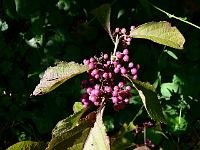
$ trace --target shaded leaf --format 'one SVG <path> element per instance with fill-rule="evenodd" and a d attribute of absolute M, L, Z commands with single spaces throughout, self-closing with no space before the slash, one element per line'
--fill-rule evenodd
<path fill-rule="evenodd" d="M 61 62 L 56 65 L 57 66 L 47 68 L 47 70 L 45 71 L 43 76 L 39 83 L 34 90 L 32 95 L 37 96 L 35 95 L 40 95 L 45 94 L 53 90 L 66 81 L 71 78 L 88 70 L 88 68 L 86 65 L 82 65 L 74 62 L 68 62 L 70 63 L 65 62 Z"/>
<path fill-rule="evenodd" d="M 136 126 L 132 123 L 134 122 L 130 122 L 129 124 L 124 123 L 122 127 L 116 136 L 112 137 L 111 150 L 122 149 L 126 149 L 134 146 L 137 145 L 133 142 L 135 139 L 133 132 L 134 129 L 136 129 Z"/>
<path fill-rule="evenodd" d="M 39 142 L 27 141 L 21 141 L 23 142 L 19 142 L 9 147 L 7 150 L 37 150 L 35 149 L 40 150 L 44 150 L 46 148 L 47 144 L 48 143 L 43 142 Z"/>
<path fill-rule="evenodd" d="M 85 120 L 70 130 L 67 130 L 67 128 L 65 133 L 63 129 L 63 132 L 61 134 L 55 137 L 50 141 L 46 150 L 78 150 L 82 150 L 86 139 L 90 131 L 91 125 L 91 121 L 87 120 Z"/>
<path fill-rule="evenodd" d="M 112 40 L 112 35 L 110 29 L 110 20 L 111 8 L 110 4 L 104 4 L 99 7 L 93 10 L 92 13 L 98 20 L 106 31 L 110 34 L 109 35 L 111 38 Z"/>
<path fill-rule="evenodd" d="M 106 129 L 103 123 L 102 117 L 102 113 L 103 111 L 100 112 L 99 111 L 96 117 L 96 122 L 94 123 L 94 127 L 91 129 L 87 139 L 85 143 L 84 148 L 83 150 L 110 150 L 110 145 L 109 138 L 108 138 L 106 133 Z"/>
<path fill-rule="evenodd" d="M 53 138 L 59 136 L 63 133 L 67 131 L 68 131 L 73 128 L 77 125 L 78 125 L 78 123 L 81 117 L 85 111 L 83 110 L 81 111 L 80 111 L 70 116 L 65 119 L 62 120 L 57 123 L 55 127 L 52 131 L 52 136 Z"/>
<path fill-rule="evenodd" d="M 157 121 L 163 122 L 164 123 L 166 122 L 164 116 L 162 112 L 162 109 L 160 104 L 154 87 L 148 83 L 147 83 L 132 79 L 133 78 L 129 77 L 128 78 L 132 83 L 134 87 L 135 87 L 139 94 L 142 100 L 144 106 L 147 112 L 151 118 Z"/>
<path fill-rule="evenodd" d="M 161 21 L 159 22 L 149 22 L 141 25 L 137 27 L 133 30 L 130 32 L 130 36 L 134 38 L 142 38 L 150 40 L 157 43 L 161 44 L 178 49 L 183 49 L 183 47 L 185 40 L 183 36 L 176 27 L 172 27 L 171 24 L 165 21 Z"/>

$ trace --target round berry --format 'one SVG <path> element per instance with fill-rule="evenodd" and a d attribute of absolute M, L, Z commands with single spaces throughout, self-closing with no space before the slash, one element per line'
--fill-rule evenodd
<path fill-rule="evenodd" d="M 90 95 L 89 98 L 89 100 L 93 102 L 97 101 L 97 97 L 94 95 Z"/>
<path fill-rule="evenodd" d="M 126 29 L 124 28 L 122 28 L 121 31 L 122 34 L 125 34 L 126 33 Z"/>
<path fill-rule="evenodd" d="M 97 84 L 93 87 L 98 90 L 100 89 L 100 85 L 98 84 Z"/>
<path fill-rule="evenodd" d="M 118 28 L 116 28 L 115 31 L 117 33 L 121 30 Z"/>
<path fill-rule="evenodd" d="M 131 42 L 132 39 L 130 37 L 126 39 L 127 42 Z"/>
<path fill-rule="evenodd" d="M 132 68 L 131 71 L 132 75 L 136 75 L 137 73 L 137 69 L 136 68 Z"/>
<path fill-rule="evenodd" d="M 123 100 L 125 101 L 123 102 L 128 103 L 129 101 L 129 99 L 127 98 Z"/>
<path fill-rule="evenodd" d="M 115 73 L 119 73 L 120 69 L 119 68 L 115 68 L 114 71 Z"/>
<path fill-rule="evenodd" d="M 127 62 L 129 61 L 129 56 L 127 55 L 126 54 L 123 58 L 124 61 Z"/>
<path fill-rule="evenodd" d="M 108 57 L 108 54 L 104 54 L 103 57 L 105 60 L 108 59 L 109 55 Z"/>
<path fill-rule="evenodd" d="M 89 65 L 89 69 L 93 69 L 94 67 L 94 63 L 90 62 L 92 63 L 89 63 L 88 67 Z"/>
<path fill-rule="evenodd" d="M 109 93 L 112 92 L 112 88 L 108 86 L 106 86 L 105 89 L 105 91 Z"/>
<path fill-rule="evenodd" d="M 123 82 L 119 82 L 118 86 L 121 88 L 124 87 L 124 83 Z"/>
<path fill-rule="evenodd" d="M 118 91 L 119 90 L 119 86 L 114 86 L 114 91 Z"/>
<path fill-rule="evenodd" d="M 128 55 L 129 53 L 128 49 L 124 49 L 123 52 L 124 55 Z"/>
<path fill-rule="evenodd" d="M 112 95 L 114 96 L 118 96 L 118 92 L 117 91 L 113 91 Z"/>
<path fill-rule="evenodd" d="M 86 90 L 86 91 L 89 95 L 92 91 L 92 88 L 90 87 L 89 86 Z"/>
<path fill-rule="evenodd" d="M 94 62 L 95 60 L 92 56 L 90 59 L 90 62 Z"/>
<path fill-rule="evenodd" d="M 113 103 L 117 103 L 118 102 L 118 98 L 116 97 L 112 97 L 112 101 Z"/>
<path fill-rule="evenodd" d="M 128 91 L 132 90 L 131 89 L 131 86 L 127 86 L 126 89 Z"/>
<path fill-rule="evenodd" d="M 133 68 L 134 65 L 131 61 L 128 66 L 129 68 Z"/>
<path fill-rule="evenodd" d="M 89 60 L 84 59 L 83 62 L 85 65 L 89 65 L 90 61 L 89 63 Z"/>
<path fill-rule="evenodd" d="M 120 69 L 122 74 L 126 74 L 127 71 L 126 70 L 123 66 L 121 69 Z"/>
<path fill-rule="evenodd" d="M 121 59 L 123 56 L 121 52 L 116 52 L 116 57 L 119 59 Z"/>
<path fill-rule="evenodd" d="M 99 74 L 96 74 L 95 77 L 95 79 L 99 79 Z"/>
<path fill-rule="evenodd" d="M 105 72 L 104 74 L 103 72 L 103 78 L 107 79 L 109 75 L 107 75 L 109 74 Z"/>
<path fill-rule="evenodd" d="M 115 67 L 120 68 L 121 68 L 121 64 L 119 64 Z"/>
<path fill-rule="evenodd" d="M 134 30 L 135 28 L 135 26 L 131 26 L 131 28 L 129 29 Z"/>

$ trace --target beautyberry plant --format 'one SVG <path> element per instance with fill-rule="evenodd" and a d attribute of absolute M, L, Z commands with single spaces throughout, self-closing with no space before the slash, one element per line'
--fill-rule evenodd
<path fill-rule="evenodd" d="M 125 76 L 129 74 L 133 79 L 137 79 L 137 72 L 140 66 L 139 64 L 135 64 L 129 60 L 129 51 L 126 47 L 122 52 L 116 51 L 119 43 L 121 43 L 125 47 L 130 44 L 131 38 L 127 33 L 125 28 L 119 29 L 121 28 L 116 28 L 114 34 L 113 32 L 113 36 L 116 39 L 114 52 L 111 54 L 101 53 L 100 57 L 91 57 L 90 59 L 86 59 L 82 62 L 89 67 L 88 76 L 88 80 L 84 80 L 81 87 L 86 89 L 84 94 L 83 94 L 81 99 L 84 107 L 87 107 L 91 105 L 100 106 L 109 101 L 113 103 L 115 110 L 118 110 L 124 107 L 125 104 L 129 102 L 130 97 L 134 96 L 130 92 L 132 88 L 131 86 L 127 85 L 127 79 Z M 133 26 L 131 29 L 133 30 Z"/>

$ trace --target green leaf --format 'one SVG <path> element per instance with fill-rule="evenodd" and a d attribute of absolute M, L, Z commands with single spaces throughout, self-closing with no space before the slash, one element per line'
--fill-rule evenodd
<path fill-rule="evenodd" d="M 83 108 L 83 104 L 80 102 L 75 102 L 73 106 L 73 110 L 75 114 L 76 113 L 82 110 Z"/>
<path fill-rule="evenodd" d="M 39 83 L 34 90 L 32 95 L 36 96 L 37 95 L 42 95 L 47 93 L 53 90 L 66 81 L 71 78 L 88 70 L 88 68 L 86 65 L 82 65 L 74 62 L 68 62 L 70 63 L 65 62 L 61 62 L 56 65 L 57 66 L 47 68 L 47 70 L 45 71 L 43 76 Z"/>
<path fill-rule="evenodd" d="M 8 29 L 8 25 L 4 20 L 3 22 L 0 18 L 0 31 L 4 31 Z"/>
<path fill-rule="evenodd" d="M 9 147 L 7 150 L 37 150 L 35 149 L 40 150 L 44 150 L 46 148 L 47 144 L 48 143 L 43 142 L 39 142 L 27 141 L 21 141 L 23 142 L 19 142 Z"/>
<path fill-rule="evenodd" d="M 117 135 L 112 138 L 111 149 L 111 150 L 122 149 L 127 149 L 136 145 L 133 141 L 135 140 L 134 133 L 133 135 L 133 130 L 137 129 L 135 128 L 137 127 L 133 124 L 132 120 L 129 124 L 125 123 L 124 123 L 122 127 L 118 133 Z"/>
<path fill-rule="evenodd" d="M 78 123 L 81 117 L 85 111 L 86 110 L 82 110 L 70 116 L 65 119 L 62 120 L 58 122 L 54 129 L 52 131 L 52 136 L 53 138 L 59 136 L 63 133 L 70 130 L 71 129 L 75 127 Z"/>
<path fill-rule="evenodd" d="M 108 138 L 106 133 L 106 129 L 103 123 L 102 116 L 102 110 L 100 113 L 99 111 L 96 117 L 96 122 L 94 123 L 94 127 L 91 129 L 87 139 L 85 143 L 84 148 L 83 150 L 110 150 L 110 143 L 109 138 Z"/>
<path fill-rule="evenodd" d="M 70 130 L 66 130 L 66 132 L 63 132 L 58 135 L 55 137 L 50 141 L 46 150 L 82 150 L 86 139 L 90 131 L 91 125 L 91 121 L 87 120 L 85 120 Z"/>
<path fill-rule="evenodd" d="M 168 46 L 174 48 L 179 49 L 183 49 L 183 47 L 185 40 L 183 36 L 176 27 L 172 27 L 171 24 L 165 21 L 161 21 L 159 22 L 149 22 L 141 25 L 136 28 L 130 32 L 130 36 L 134 38 L 142 38 L 150 40 L 154 42 Z"/>
<path fill-rule="evenodd" d="M 111 8 L 110 4 L 104 4 L 99 7 L 93 10 L 92 9 L 92 13 L 98 20 L 104 28 L 109 34 L 109 35 L 111 38 L 112 40 L 112 35 L 110 29 L 110 20 Z"/>
<path fill-rule="evenodd" d="M 129 77 L 128 78 L 132 83 L 135 88 L 138 92 L 142 100 L 144 106 L 147 112 L 151 118 L 157 121 L 163 122 L 164 123 L 166 122 L 164 116 L 162 112 L 162 109 L 157 96 L 155 89 L 152 85 L 147 82 L 142 82 L 137 80 L 131 79 L 133 78 Z"/>

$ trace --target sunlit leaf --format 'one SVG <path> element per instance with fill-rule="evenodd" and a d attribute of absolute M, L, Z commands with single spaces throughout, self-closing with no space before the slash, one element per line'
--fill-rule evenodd
<path fill-rule="evenodd" d="M 8 25 L 4 20 L 3 22 L 0 18 L 0 31 L 4 31 L 8 29 Z"/>
<path fill-rule="evenodd" d="M 171 24 L 165 21 L 162 21 L 158 22 L 151 22 L 143 24 L 135 28 L 135 29 L 130 32 L 131 37 L 136 38 L 142 38 L 150 40 L 157 43 L 161 44 L 178 49 L 183 49 L 183 46 L 185 42 L 185 40 L 183 36 L 176 27 L 172 27 Z"/>
<path fill-rule="evenodd" d="M 75 114 L 76 113 L 82 110 L 83 108 L 83 104 L 80 102 L 75 102 L 73 106 L 73 110 Z"/>
<path fill-rule="evenodd" d="M 135 80 L 130 77 L 128 77 L 129 81 L 130 79 L 132 83 L 134 87 L 135 87 L 139 94 L 142 100 L 144 106 L 147 112 L 151 118 L 157 121 L 163 122 L 164 123 L 166 122 L 163 114 L 162 109 L 160 104 L 154 87 L 147 82 L 140 82 L 142 81 Z"/>
<path fill-rule="evenodd" d="M 110 150 L 110 144 L 109 139 L 106 133 L 106 129 L 103 123 L 102 117 L 102 113 L 99 112 L 96 117 L 96 122 L 94 123 L 94 127 L 91 129 L 87 139 L 85 143 L 84 148 L 83 150 Z"/>
<path fill-rule="evenodd" d="M 82 65 L 74 62 L 61 62 L 56 65 L 57 66 L 47 68 L 47 70 L 45 71 L 43 76 L 39 83 L 34 90 L 32 95 L 36 96 L 37 95 L 42 95 L 47 93 L 53 90 L 66 81 L 71 78 L 88 70 L 88 68 L 86 65 Z"/>
<path fill-rule="evenodd" d="M 52 136 L 53 138 L 58 136 L 62 134 L 62 133 L 67 131 L 73 128 L 77 125 L 78 125 L 78 123 L 81 117 L 85 111 L 83 110 L 81 111 L 80 111 L 68 117 L 67 118 L 62 120 L 57 123 L 55 127 L 52 131 Z"/>
<path fill-rule="evenodd" d="M 23 142 L 19 142 L 9 147 L 7 150 L 44 150 L 47 145 L 47 143 L 41 142 L 26 141 L 21 141 Z"/>
<path fill-rule="evenodd" d="M 110 4 L 104 4 L 99 7 L 93 10 L 92 13 L 98 20 L 106 31 L 108 32 L 111 38 L 112 38 L 112 35 L 110 29 L 110 20 L 111 8 Z"/>
<path fill-rule="evenodd" d="M 66 132 L 63 132 L 59 135 L 55 137 L 49 142 L 48 147 L 46 150 L 82 150 L 86 139 L 90 131 L 91 125 L 91 121 L 87 120 L 85 120 L 73 128 L 69 130 L 66 130 Z"/>

